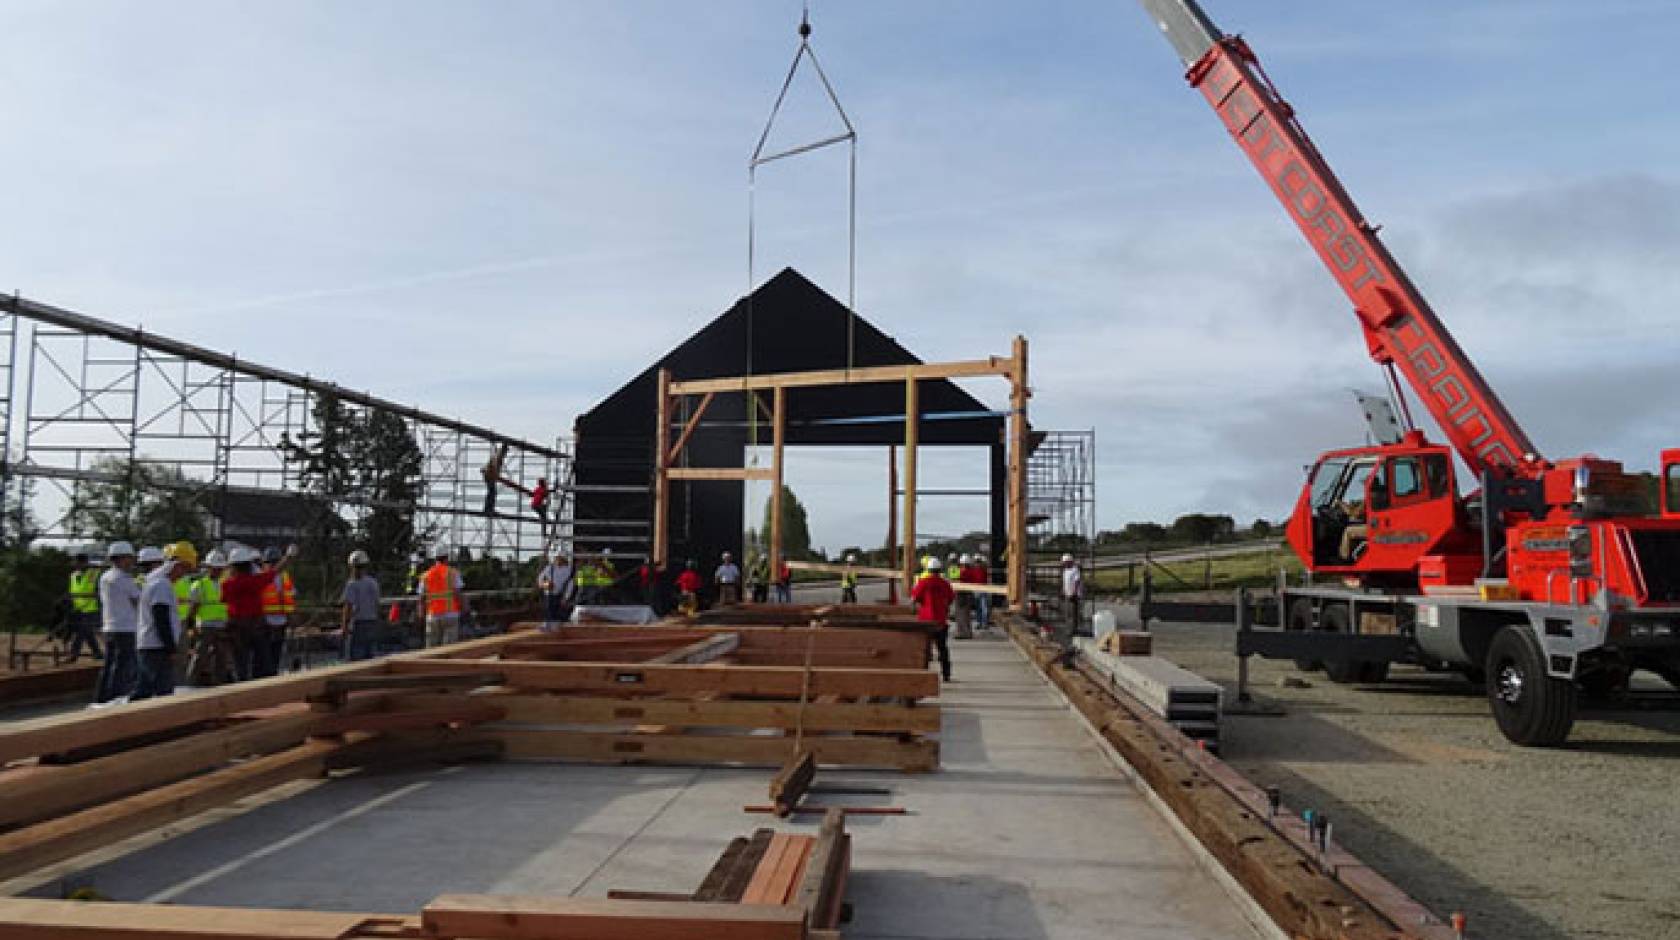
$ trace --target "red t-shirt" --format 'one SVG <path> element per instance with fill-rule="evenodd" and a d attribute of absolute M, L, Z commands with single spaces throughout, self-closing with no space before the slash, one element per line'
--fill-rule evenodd
<path fill-rule="evenodd" d="M 530 502 L 532 508 L 539 511 L 544 508 L 549 497 L 549 489 L 546 483 L 538 483 L 531 493 Z"/>
<path fill-rule="evenodd" d="M 677 585 L 680 591 L 691 593 L 698 593 L 702 586 L 702 582 L 698 573 L 691 568 L 682 572 L 677 579 Z"/>
<path fill-rule="evenodd" d="M 979 584 L 985 584 L 988 580 L 988 570 L 982 565 L 970 565 L 962 568 L 961 577 L 962 583 Z"/>
<path fill-rule="evenodd" d="M 911 595 L 917 606 L 917 617 L 918 621 L 944 624 L 955 596 L 954 590 L 945 578 L 936 574 L 921 577 L 914 585 Z"/>
<path fill-rule="evenodd" d="M 226 575 L 221 586 L 221 591 L 230 619 L 257 618 L 263 616 L 262 596 L 264 591 L 274 580 L 274 573 L 267 571 L 244 575 L 232 571 Z"/>

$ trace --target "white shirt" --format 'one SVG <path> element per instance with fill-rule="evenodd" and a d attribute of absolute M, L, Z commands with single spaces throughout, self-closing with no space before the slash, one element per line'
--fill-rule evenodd
<path fill-rule="evenodd" d="M 734 584 L 739 583 L 741 576 L 740 568 L 732 562 L 728 562 L 719 566 L 715 573 L 715 580 L 721 584 Z"/>
<path fill-rule="evenodd" d="M 1062 576 L 1062 592 L 1064 597 L 1069 598 L 1082 597 L 1083 590 L 1081 569 L 1076 565 L 1071 565 L 1063 569 Z"/>
<path fill-rule="evenodd" d="M 136 648 L 144 650 L 157 650 L 165 648 L 161 631 L 168 629 L 177 646 L 181 638 L 181 627 L 178 608 L 178 599 L 174 591 L 174 586 L 166 571 L 172 566 L 166 565 L 148 575 L 140 594 Z M 164 605 L 168 611 L 168 620 L 164 623 L 155 622 L 154 609 L 157 605 Z"/>
<path fill-rule="evenodd" d="M 113 566 L 101 575 L 98 584 L 98 589 L 102 618 L 102 632 L 134 634 L 137 628 L 137 613 L 136 606 L 141 592 L 140 587 L 129 572 Z"/>
<path fill-rule="evenodd" d="M 573 573 L 570 565 L 549 563 L 539 573 L 537 584 L 546 594 L 564 597 L 570 593 L 572 587 Z M 544 588 L 545 581 L 549 587 Z"/>

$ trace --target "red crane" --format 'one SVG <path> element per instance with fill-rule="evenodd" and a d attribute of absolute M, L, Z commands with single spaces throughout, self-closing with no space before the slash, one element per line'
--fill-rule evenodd
<path fill-rule="evenodd" d="M 1662 453 L 1661 514 L 1650 512 L 1644 482 L 1616 462 L 1592 456 L 1546 461 L 1365 220 L 1243 39 L 1223 34 L 1194 0 L 1140 0 L 1187 68 L 1186 78 L 1207 100 L 1350 300 L 1371 356 L 1386 372 L 1401 417 L 1377 444 L 1324 453 L 1311 471 L 1287 528 L 1288 540 L 1309 570 L 1348 581 L 1356 590 L 1284 590 L 1279 601 L 1290 629 L 1353 635 L 1365 632 L 1358 617 L 1378 613 L 1396 642 L 1345 644 L 1326 662 L 1333 679 L 1373 678 L 1396 658 L 1445 663 L 1491 676 L 1490 695 L 1503 731 L 1521 743 L 1554 743 L 1568 732 L 1576 680 L 1622 681 L 1632 668 L 1651 668 L 1680 685 L 1680 449 Z M 1411 424 L 1399 375 L 1425 405 L 1451 446 L 1433 444 Z M 1478 487 L 1462 497 L 1454 478 L 1453 451 L 1476 476 Z"/>

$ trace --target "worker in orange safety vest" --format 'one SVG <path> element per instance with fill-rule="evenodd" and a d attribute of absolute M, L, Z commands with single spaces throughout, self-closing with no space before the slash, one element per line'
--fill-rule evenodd
<path fill-rule="evenodd" d="M 435 563 L 421 575 L 420 586 L 425 612 L 425 634 L 427 648 L 458 642 L 460 634 L 460 617 L 464 607 L 464 581 L 460 572 L 448 564 L 449 554 L 447 548 L 439 546 L 434 552 Z"/>

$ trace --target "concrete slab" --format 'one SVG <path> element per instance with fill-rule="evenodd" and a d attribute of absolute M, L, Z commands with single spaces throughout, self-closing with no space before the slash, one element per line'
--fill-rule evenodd
<path fill-rule="evenodd" d="M 892 787 L 892 796 L 823 795 L 822 802 L 903 805 L 910 816 L 849 818 L 855 837 L 850 897 L 857 915 L 845 932 L 849 940 L 956 940 L 960 938 L 1134 938 L 1138 940 L 1249 940 L 1262 935 L 1245 920 L 1242 906 L 1199 863 L 1174 829 L 1106 758 L 1089 732 L 1007 641 L 994 637 L 953 642 L 957 680 L 945 688 L 944 770 L 927 776 L 824 770 L 818 782 Z M 694 888 L 729 839 L 763 825 L 810 832 L 818 820 L 784 822 L 741 813 L 741 805 L 765 801 L 766 771 L 508 764 L 344 778 L 161 841 L 66 880 L 119 900 L 409 913 L 444 891 L 602 896 L 611 888 L 682 892 Z"/>

